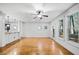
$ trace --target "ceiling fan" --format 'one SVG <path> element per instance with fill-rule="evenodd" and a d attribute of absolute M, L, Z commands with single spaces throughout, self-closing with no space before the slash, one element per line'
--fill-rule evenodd
<path fill-rule="evenodd" d="M 36 10 L 36 14 L 32 14 L 36 16 L 32 19 L 34 19 L 38 18 L 43 19 L 43 17 L 48 17 L 48 15 L 46 15 L 44 11 L 40 10 Z"/>

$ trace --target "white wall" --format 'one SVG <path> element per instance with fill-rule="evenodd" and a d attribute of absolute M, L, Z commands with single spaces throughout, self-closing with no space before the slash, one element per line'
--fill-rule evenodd
<path fill-rule="evenodd" d="M 0 47 L 2 47 L 2 40 L 4 37 L 4 35 L 3 32 L 4 34 L 3 29 L 4 31 L 3 26 L 3 20 L 1 16 L 0 19 Z"/>
<path fill-rule="evenodd" d="M 49 29 L 49 23 L 22 23 L 22 27 L 23 35 L 22 33 L 23 37 L 49 37 L 49 33 L 50 35 L 49 31 L 50 27 Z M 44 26 L 47 26 L 47 29 L 44 29 Z"/>
<path fill-rule="evenodd" d="M 79 43 L 76 43 L 68 40 L 68 20 L 67 16 L 74 13 L 78 11 L 79 13 L 79 4 L 78 4 L 74 6 L 67 11 L 66 12 L 55 19 L 54 20 L 53 22 L 52 20 L 51 27 L 51 36 L 49 37 L 53 38 L 52 35 L 53 35 L 52 32 L 52 26 L 54 26 L 55 30 L 55 35 L 54 40 L 56 41 L 64 47 L 70 51 L 74 54 L 79 54 Z M 62 38 L 59 37 L 59 20 L 62 20 L 60 19 L 64 19 L 64 37 Z"/>
<path fill-rule="evenodd" d="M 0 22 L 0 48 L 2 44 L 2 30 L 1 32 L 2 28 L 1 19 Z"/>

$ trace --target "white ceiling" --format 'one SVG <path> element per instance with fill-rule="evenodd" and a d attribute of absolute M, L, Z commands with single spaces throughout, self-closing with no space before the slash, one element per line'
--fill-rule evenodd
<path fill-rule="evenodd" d="M 10 16 L 11 19 L 15 19 L 15 18 L 23 21 L 30 22 L 49 22 L 53 19 L 58 15 L 60 14 L 74 4 L 72 3 L 0 3 L 0 11 L 4 11 L 2 12 L 6 13 L 7 16 Z M 33 19 L 34 15 L 31 14 L 35 13 L 36 10 L 40 10 L 38 9 L 45 11 L 45 13 L 50 17 L 46 18 L 44 16 L 42 20 L 38 19 L 40 18 Z"/>

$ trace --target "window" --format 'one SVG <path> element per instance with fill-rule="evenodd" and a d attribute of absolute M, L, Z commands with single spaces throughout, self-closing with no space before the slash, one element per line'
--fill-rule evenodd
<path fill-rule="evenodd" d="M 55 36 L 55 30 L 52 26 L 52 28 L 53 34 L 52 32 L 54 38 Z"/>
<path fill-rule="evenodd" d="M 59 20 L 59 37 L 63 38 L 63 33 L 64 35 L 63 30 L 63 19 L 61 20 Z"/>
<path fill-rule="evenodd" d="M 78 12 L 70 16 L 69 17 L 69 40 L 73 41 L 78 43 L 79 41 L 79 13 Z"/>

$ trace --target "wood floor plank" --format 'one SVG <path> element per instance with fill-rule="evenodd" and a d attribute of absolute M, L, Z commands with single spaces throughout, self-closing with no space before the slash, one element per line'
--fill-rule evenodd
<path fill-rule="evenodd" d="M 66 49 L 53 40 L 52 40 L 49 38 L 35 38 L 29 37 L 31 38 L 24 38 L 20 40 L 20 41 L 13 45 L 9 47 L 5 50 L 2 52 L 2 54 L 7 55 L 71 55 L 73 54 Z"/>

